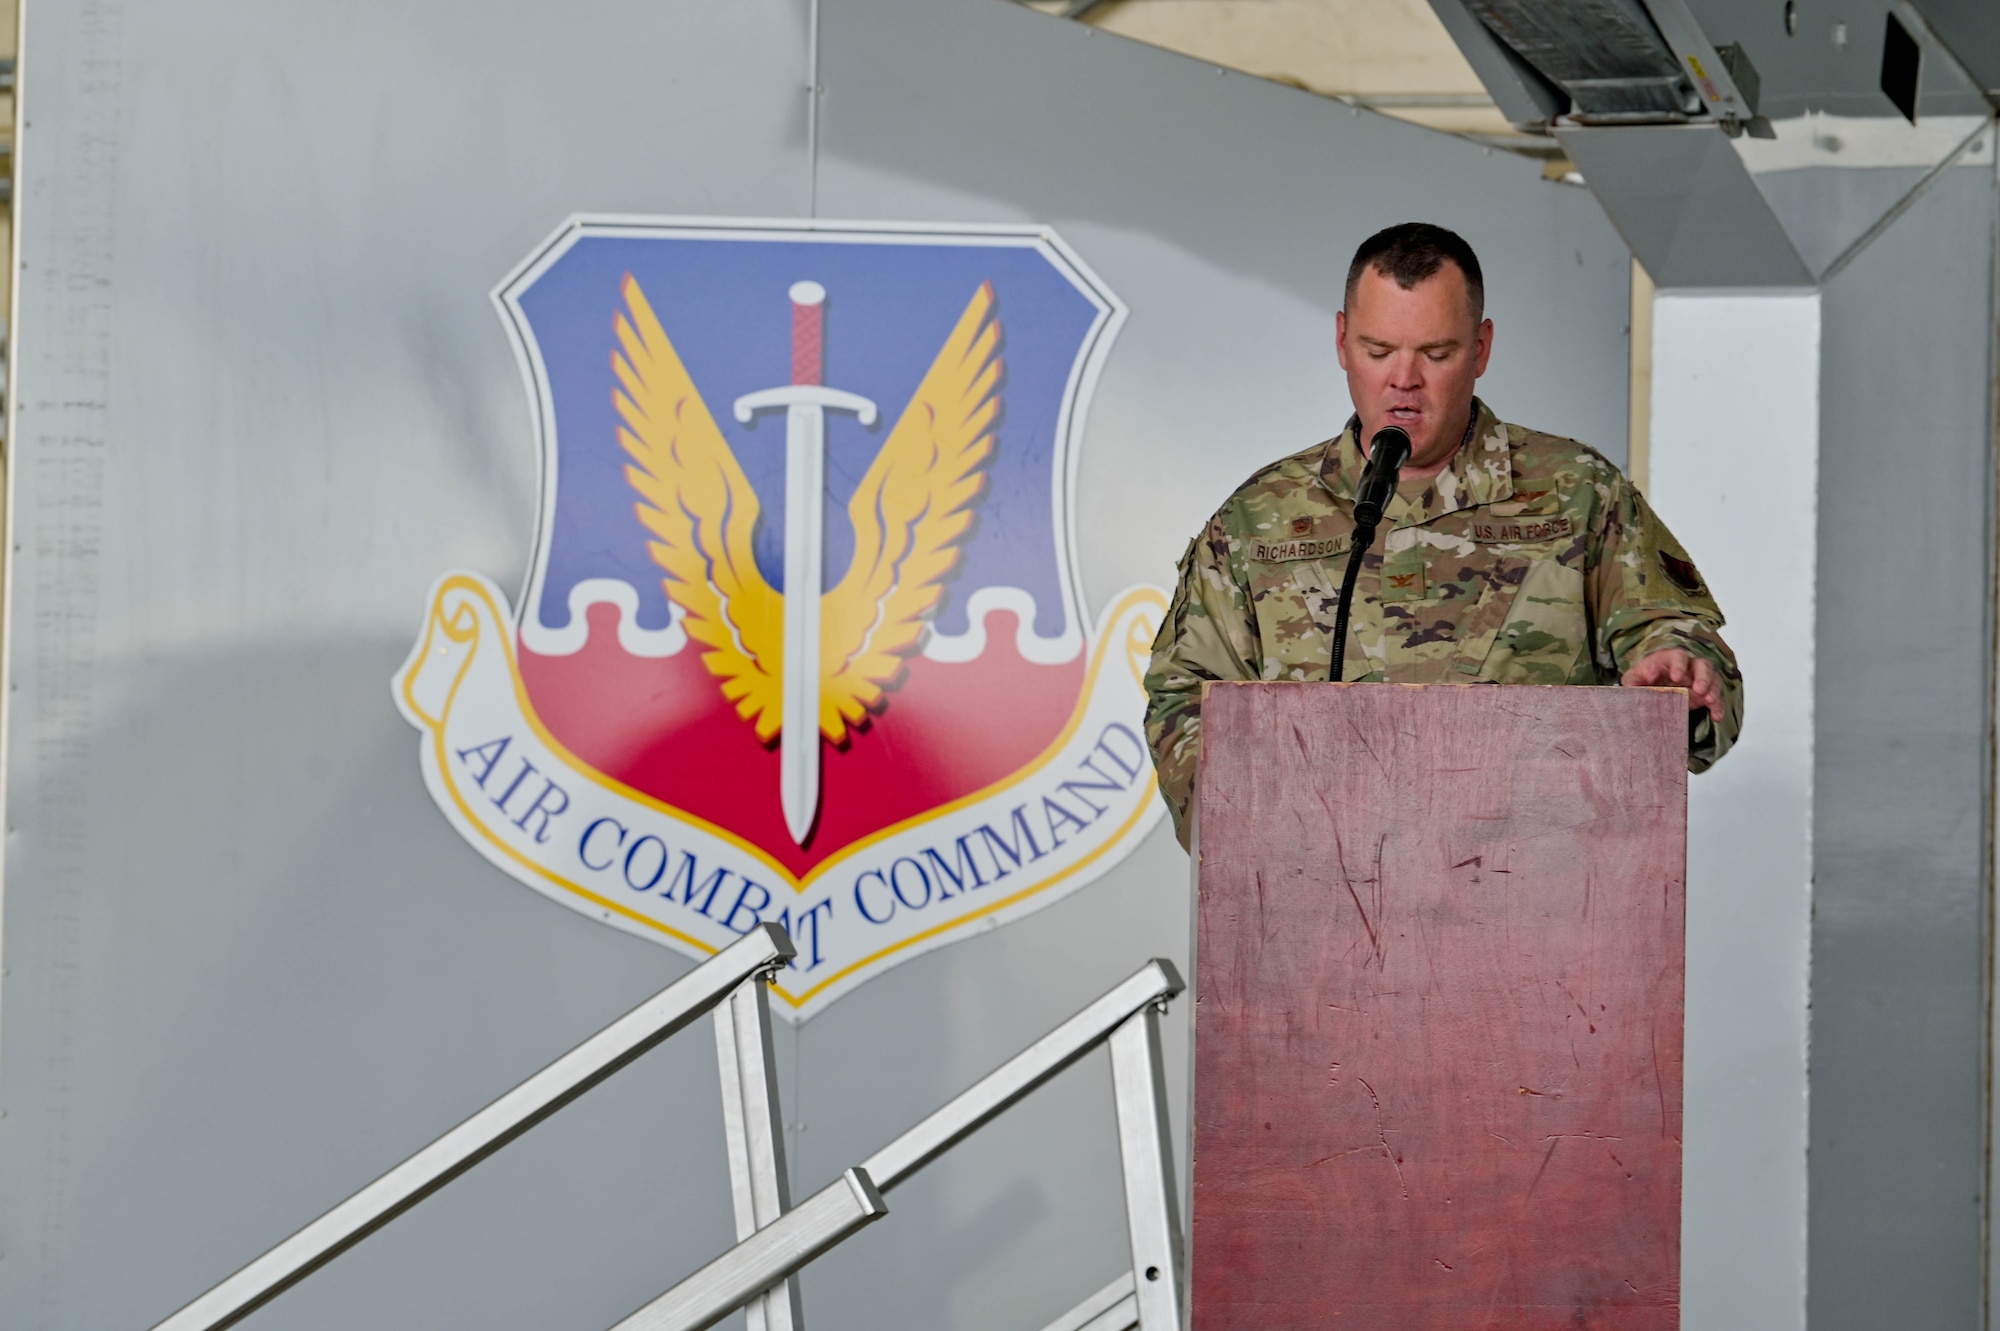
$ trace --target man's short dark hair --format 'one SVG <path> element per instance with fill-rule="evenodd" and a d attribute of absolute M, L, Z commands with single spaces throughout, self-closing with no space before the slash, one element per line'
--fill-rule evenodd
<path fill-rule="evenodd" d="M 1483 277 L 1479 262 L 1469 243 L 1452 231 L 1432 224 L 1415 222 L 1394 225 L 1378 232 L 1363 242 L 1356 252 L 1346 278 L 1344 304 L 1351 306 L 1362 274 L 1371 267 L 1407 291 L 1437 274 L 1447 260 L 1457 266 L 1464 275 L 1475 325 L 1482 320 L 1484 300 Z"/>

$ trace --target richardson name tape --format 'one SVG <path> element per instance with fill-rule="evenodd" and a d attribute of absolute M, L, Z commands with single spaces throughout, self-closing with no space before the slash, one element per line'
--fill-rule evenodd
<path fill-rule="evenodd" d="M 1271 542 L 1252 542 L 1251 558 L 1260 562 L 1277 562 L 1326 557 L 1342 553 L 1350 547 L 1350 537 L 1341 537 Z"/>

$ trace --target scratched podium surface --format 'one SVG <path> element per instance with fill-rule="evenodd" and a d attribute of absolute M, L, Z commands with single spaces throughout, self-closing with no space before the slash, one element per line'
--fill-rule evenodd
<path fill-rule="evenodd" d="M 1211 685 L 1207 697 L 1199 794 L 1191 1304 L 1195 1331 L 1243 1328 L 1670 1328 L 1678 1326 L 1687 716 L 1683 694 L 1649 689 L 1278 684 Z"/>

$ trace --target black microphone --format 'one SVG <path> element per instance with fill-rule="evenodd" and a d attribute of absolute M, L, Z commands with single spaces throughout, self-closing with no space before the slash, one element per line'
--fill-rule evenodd
<path fill-rule="evenodd" d="M 1413 443 L 1404 429 L 1392 426 L 1380 429 L 1372 439 L 1368 461 L 1357 489 L 1354 516 L 1356 527 L 1339 595 L 1331 644 L 1329 680 L 1340 681 L 1343 677 L 1345 649 L 1353 592 L 1364 555 L 1371 546 L 1389 500 L 1396 492 L 1400 470 L 1410 457 Z"/>
<path fill-rule="evenodd" d="M 1399 427 L 1389 426 L 1379 430 L 1373 438 L 1368 461 L 1357 490 L 1354 514 L 1356 526 L 1372 529 L 1379 527 L 1387 504 L 1396 491 L 1401 467 L 1406 464 L 1412 451 L 1412 443 L 1406 431 Z"/>

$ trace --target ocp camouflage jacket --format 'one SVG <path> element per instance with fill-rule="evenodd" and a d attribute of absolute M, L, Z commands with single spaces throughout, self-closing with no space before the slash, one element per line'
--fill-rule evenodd
<path fill-rule="evenodd" d="M 1718 633 L 1724 618 L 1685 551 L 1614 464 L 1583 444 L 1503 423 L 1478 401 L 1467 439 L 1444 472 L 1400 486 L 1357 581 L 1343 675 L 1350 682 L 1614 685 L 1624 670 L 1651 652 L 1676 646 L 1712 662 L 1725 678 L 1726 720 L 1719 728 L 1702 712 L 1690 726 L 1689 770 L 1703 771 L 1731 748 L 1741 728 L 1744 689 L 1734 655 Z M 1340 578 L 1352 542 L 1354 489 L 1365 464 L 1352 423 L 1339 437 L 1264 468 L 1237 490 L 1190 545 L 1180 564 L 1177 592 L 1153 647 L 1146 726 L 1163 793 L 1184 845 L 1200 738 L 1201 689 L 1210 680 L 1311 680 L 1327 678 Z"/>

